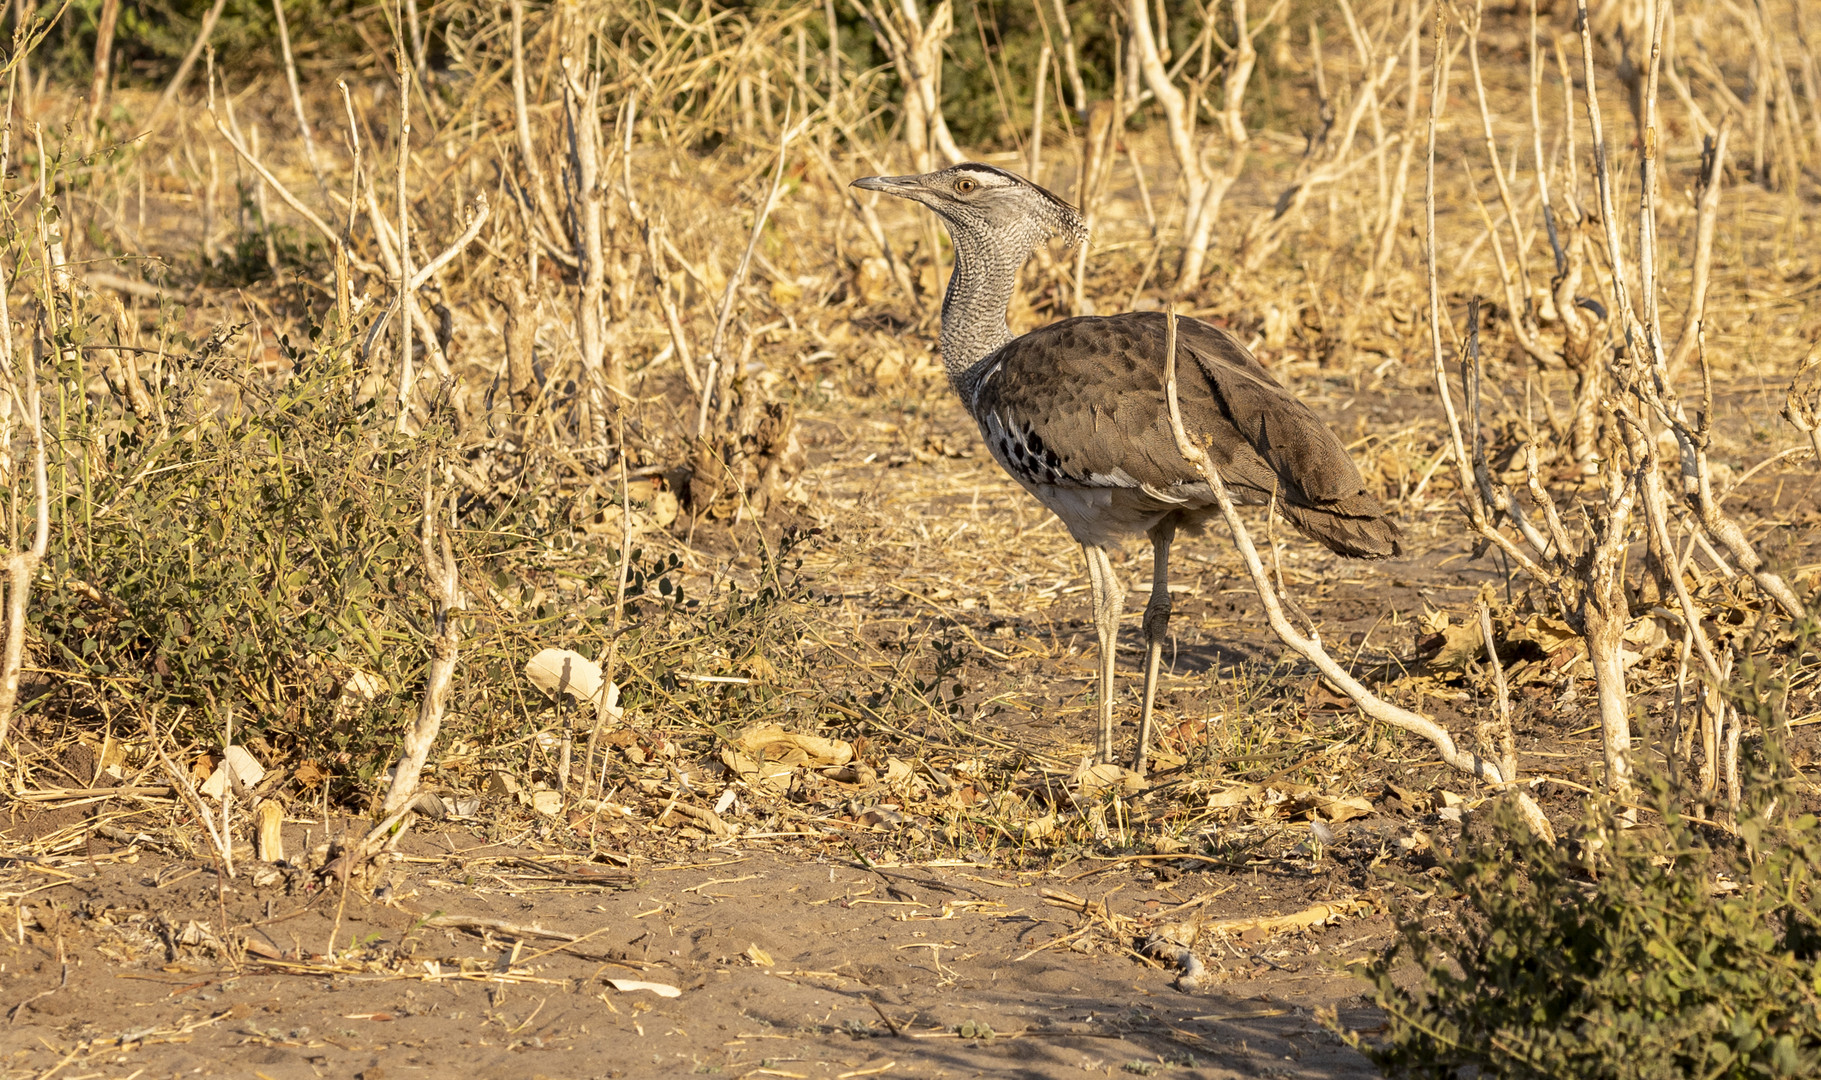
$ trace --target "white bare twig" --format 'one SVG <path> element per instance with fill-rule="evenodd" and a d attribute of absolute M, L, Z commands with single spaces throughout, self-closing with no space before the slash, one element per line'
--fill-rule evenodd
<path fill-rule="evenodd" d="M 173 789 L 180 794 L 201 823 L 227 877 L 234 878 L 232 841 L 225 800 L 219 825 L 206 800 L 197 789 L 188 770 L 181 768 L 166 754 L 163 744 L 164 738 L 153 716 L 146 721 L 151 746 L 171 780 Z M 228 781 L 230 791 L 233 783 L 231 776 Z M 177 720 L 181 721 L 183 714 L 180 710 Z"/>
<path fill-rule="evenodd" d="M 1179 453 L 1190 462 L 1212 490 L 1266 612 L 1270 626 L 1279 639 L 1316 667 L 1321 674 L 1350 698 L 1368 717 L 1420 736 L 1434 746 L 1445 764 L 1495 785 L 1505 782 L 1498 765 L 1458 748 L 1451 735 L 1435 721 L 1392 704 L 1376 696 L 1329 655 L 1321 643 L 1318 630 L 1303 635 L 1288 618 L 1276 590 L 1245 525 L 1222 480 L 1204 448 L 1196 444 L 1184 427 L 1178 398 L 1176 370 L 1176 315 L 1172 307 L 1168 314 L 1165 377 L 1165 392 L 1172 430 Z"/>
<path fill-rule="evenodd" d="M 942 109 L 941 83 L 945 43 L 954 30 L 952 0 L 939 0 L 925 17 L 916 0 L 896 0 L 896 9 L 888 9 L 881 0 L 851 0 L 855 11 L 869 24 L 879 45 L 891 62 L 903 88 L 903 124 L 917 172 L 928 172 L 935 167 L 934 152 L 940 152 L 950 165 L 965 160 L 948 127 Z"/>
<path fill-rule="evenodd" d="M 154 131 L 158 129 L 158 122 L 177 96 L 202 53 L 220 16 L 225 8 L 227 0 L 216 0 L 202 18 L 196 37 L 180 62 L 179 68 L 167 85 L 146 124 L 147 128 Z"/>
<path fill-rule="evenodd" d="M 492 210 L 484 191 L 476 194 L 475 201 L 468 214 L 468 222 L 462 234 L 444 250 L 423 267 L 413 271 L 408 287 L 409 291 L 420 288 L 464 251 L 479 235 Z M 363 355 L 370 355 L 373 347 L 389 321 L 400 309 L 404 293 L 401 291 L 368 329 L 363 342 Z"/>
<path fill-rule="evenodd" d="M 1248 83 L 1258 60 L 1253 38 L 1285 9 L 1285 0 L 1279 0 L 1258 23 L 1249 22 L 1246 0 L 1232 0 L 1233 42 L 1226 64 L 1219 105 L 1214 108 L 1215 122 L 1225 135 L 1229 153 L 1223 166 L 1212 170 L 1204 164 L 1201 145 L 1195 134 L 1196 111 L 1200 106 L 1201 91 L 1198 85 L 1192 97 L 1178 88 L 1162 57 L 1147 0 L 1131 0 L 1126 11 L 1142 79 L 1163 110 L 1168 141 L 1179 169 L 1185 197 L 1184 252 L 1175 287 L 1178 294 L 1197 285 L 1205 267 L 1207 250 L 1222 201 L 1242 171 L 1251 145 L 1242 110 Z"/>
<path fill-rule="evenodd" d="M 1790 618 L 1804 618 L 1807 609 L 1793 589 L 1766 563 L 1737 522 L 1723 512 L 1713 492 L 1707 454 L 1712 408 L 1703 409 L 1698 425 L 1689 424 L 1670 380 L 1670 360 L 1663 347 L 1656 282 L 1656 163 L 1660 150 L 1656 114 L 1657 78 L 1670 0 L 1662 0 L 1655 16 L 1643 97 L 1637 261 L 1644 310 L 1641 315 L 1633 306 L 1613 196 L 1595 80 L 1592 35 L 1586 24 L 1586 0 L 1580 0 L 1582 56 L 1595 176 L 1618 319 L 1627 341 L 1627 366 L 1614 371 L 1626 388 L 1639 395 L 1675 436 L 1680 451 L 1685 504 L 1710 540 L 1719 544 Z M 1702 369 L 1704 387 L 1711 387 L 1711 376 L 1701 344 L 1702 333 L 1695 322 L 1696 353 Z M 1704 182 L 1717 189 L 1719 163 L 1717 155 Z"/>
<path fill-rule="evenodd" d="M 38 371 L 32 349 L 15 350 L 11 329 L 8 289 L 0 286 L 0 366 L 4 366 L 5 392 L 9 400 L 4 423 L 10 428 L 15 413 L 23 425 L 30 470 L 30 489 L 33 508 L 31 543 L 22 550 L 8 552 L 5 591 L 5 637 L 0 659 L 0 750 L 6 745 L 12 715 L 17 703 L 26 632 L 26 616 L 32 585 L 48 548 L 50 499 L 47 472 L 47 454 Z M 5 177 L 10 160 L 13 83 L 9 80 L 6 119 L 0 137 L 0 177 Z M 18 483 L 10 468 L 11 431 L 7 432 L 7 481 Z M 16 489 L 11 493 L 12 505 L 18 507 L 22 493 Z M 46 318 L 55 318 L 55 303 L 46 306 Z"/>
<path fill-rule="evenodd" d="M 606 173 L 598 107 L 600 87 L 599 73 L 590 67 L 583 78 L 577 79 L 578 60 L 566 55 L 561 60 L 565 125 L 568 147 L 568 188 L 569 216 L 573 223 L 571 248 L 581 272 L 576 298 L 576 330 L 586 384 L 585 404 L 586 425 L 592 443 L 601 444 L 607 418 L 606 389 L 624 393 L 624 375 L 606 371 L 606 238 L 604 222 Z"/>
<path fill-rule="evenodd" d="M 270 171 L 254 152 L 238 137 L 212 106 L 208 109 L 216 130 L 230 146 L 288 206 L 321 234 L 331 245 L 344 246 L 344 236 L 300 200 L 280 181 Z M 376 273 L 380 270 L 376 265 L 354 257 L 350 251 L 350 260 L 365 273 Z"/>
<path fill-rule="evenodd" d="M 399 341 L 396 429 L 401 433 L 407 430 L 412 412 L 411 396 L 415 383 L 413 366 L 412 333 L 417 313 L 410 241 L 410 208 L 408 190 L 409 145 L 411 133 L 411 66 L 407 61 L 403 38 L 396 44 L 395 61 L 398 70 L 400 113 L 397 140 L 397 160 L 396 183 L 397 209 L 398 300 L 402 313 Z M 404 28 L 394 26 L 395 32 L 402 35 Z"/>
<path fill-rule="evenodd" d="M 430 591 L 434 637 L 424 693 L 416 720 L 403 739 L 402 751 L 381 808 L 385 818 L 361 841 L 353 854 L 356 863 L 379 851 L 391 829 L 412 805 L 424 765 L 438 732 L 458 657 L 461 634 L 454 615 L 465 607 L 450 535 L 455 525 L 453 493 L 447 500 L 448 523 L 439 527 L 438 510 L 443 501 L 436 496 L 435 463 L 426 468 L 420 550 Z"/>
<path fill-rule="evenodd" d="M 319 188 L 326 200 L 328 194 L 326 179 L 314 144 L 313 133 L 306 115 L 283 7 L 283 0 L 272 0 L 290 96 L 299 131 L 303 141 L 306 157 Z"/>
<path fill-rule="evenodd" d="M 732 317 L 739 291 L 748 274 L 753 256 L 781 189 L 790 143 L 808 124 L 807 118 L 793 126 L 790 121 L 791 103 L 787 101 L 782 134 L 780 138 L 772 181 L 756 213 L 749 239 L 733 274 L 728 278 L 719 307 L 707 359 L 707 369 L 702 379 L 695 432 L 698 439 L 706 437 L 711 397 L 718 392 L 724 396 L 729 390 L 734 369 L 724 354 L 726 331 Z"/>

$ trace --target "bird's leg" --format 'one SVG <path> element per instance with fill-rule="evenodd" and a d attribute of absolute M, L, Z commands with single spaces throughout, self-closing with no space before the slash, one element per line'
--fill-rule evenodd
<path fill-rule="evenodd" d="M 1115 575 L 1105 548 L 1090 544 L 1083 544 L 1092 589 L 1095 623 L 1099 644 L 1100 729 L 1096 757 L 1098 765 L 1113 762 L 1113 696 L 1117 630 L 1125 599 L 1124 590 Z"/>
<path fill-rule="evenodd" d="M 1162 648 L 1172 610 L 1168 584 L 1168 554 L 1178 525 L 1174 516 L 1168 516 L 1148 532 L 1153 544 L 1154 564 L 1151 596 L 1144 613 L 1143 629 L 1147 645 L 1139 735 L 1133 770 L 1141 776 L 1145 773 L 1153 714 L 1153 708 Z"/>

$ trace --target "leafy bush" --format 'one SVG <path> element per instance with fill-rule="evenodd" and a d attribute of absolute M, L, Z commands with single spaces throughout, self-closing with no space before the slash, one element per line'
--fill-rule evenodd
<path fill-rule="evenodd" d="M 169 359 L 174 382 L 157 397 L 165 424 L 67 399 L 60 419 L 71 440 L 57 460 L 52 489 L 67 493 L 53 509 L 54 534 L 45 569 L 52 585 L 37 596 L 33 622 L 53 665 L 91 686 L 113 685 L 168 715 L 180 707 L 204 715 L 240 703 L 241 731 L 312 752 L 345 753 L 354 724 L 332 734 L 329 714 L 341 684 L 354 670 L 371 670 L 384 685 L 403 689 L 422 656 L 394 609 L 421 606 L 416 537 L 426 459 L 439 450 L 438 438 L 398 438 L 352 401 L 350 365 L 341 347 L 293 353 L 297 369 L 290 381 L 273 387 L 221 356 L 225 334 L 186 357 Z"/>
<path fill-rule="evenodd" d="M 1363 1049 L 1393 1075 L 1578 1078 L 1723 1078 L 1815 1076 L 1821 1069 L 1821 947 L 1813 871 L 1821 857 L 1821 826 L 1812 814 L 1797 815 L 1774 736 L 1761 746 L 1736 829 L 1728 833 L 1680 814 L 1680 786 L 1659 775 L 1650 782 L 1658 824 L 1626 828 L 1610 807 L 1593 815 L 1581 857 L 1531 836 L 1508 805 L 1483 814 L 1443 867 L 1465 910 L 1459 922 L 1441 928 L 1406 922 L 1397 943 L 1368 972 L 1389 1022 L 1383 1042 Z M 1421 978 L 1407 990 L 1392 977 L 1413 964 Z"/>

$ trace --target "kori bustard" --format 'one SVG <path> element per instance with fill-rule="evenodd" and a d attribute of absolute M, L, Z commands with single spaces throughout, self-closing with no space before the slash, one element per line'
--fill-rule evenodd
<path fill-rule="evenodd" d="M 952 237 L 954 262 L 942 309 L 939 347 L 949 382 L 978 424 L 993 457 L 1020 485 L 1057 515 L 1083 550 L 1089 572 L 1099 650 L 1099 763 L 1113 761 L 1113 692 L 1117 628 L 1126 597 L 1107 552 L 1134 534 L 1147 534 L 1153 547 L 1152 591 L 1142 624 L 1147 648 L 1135 772 L 1145 772 L 1159 664 L 1171 611 L 1168 577 L 1169 549 L 1179 528 L 1198 526 L 1220 512 L 1212 490 L 1177 449 L 1165 394 L 1167 316 L 1153 311 L 1070 318 L 1014 338 L 1005 320 L 1018 272 L 1037 245 L 1054 236 L 1085 243 L 1086 227 L 1075 209 L 1037 184 L 989 165 L 966 163 L 923 175 L 862 178 L 853 185 L 922 203 L 942 219 Z M 1400 554 L 1399 530 L 1370 493 L 1342 443 L 1312 411 L 1271 377 L 1251 354 L 1226 332 L 1196 319 L 1182 318 L 1176 331 L 1179 413 L 1190 438 L 1202 445 L 1235 500 L 1256 505 L 1272 501 L 1294 527 L 1344 557 L 1379 558 Z"/>

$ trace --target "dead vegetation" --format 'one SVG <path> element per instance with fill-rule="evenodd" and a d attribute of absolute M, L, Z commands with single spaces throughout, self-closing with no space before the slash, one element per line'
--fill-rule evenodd
<path fill-rule="evenodd" d="M 360 11 L 368 54 L 294 59 L 295 24 L 264 69 L 227 70 L 198 35 L 197 68 L 162 85 L 26 77 L 53 9 L 19 27 L 9 54 L 0 325 L 9 555 L 0 686 L 1 781 L 26 827 L 8 846 L 53 865 L 94 838 L 212 859 L 224 876 L 271 873 L 249 844 L 268 806 L 320 823 L 309 850 L 288 852 L 284 881 L 331 898 L 419 817 L 442 817 L 616 863 L 741 842 L 1042 866 L 1077 856 L 1194 868 L 1351 858 L 1359 893 L 1386 858 L 1415 863 L 1479 801 L 1518 784 L 1557 813 L 1591 791 L 1634 804 L 1637 766 L 1695 776 L 1694 816 L 1723 829 L 1739 806 L 1740 754 L 1821 719 L 1811 621 L 1817 580 L 1814 208 L 1821 186 L 1821 26 L 1802 3 L 1607 1 L 1591 11 L 1409 3 L 1127 5 L 1102 43 L 1077 39 L 1063 0 L 1037 7 L 1039 75 L 995 66 L 994 80 L 1040 91 L 997 98 L 1003 140 L 962 150 L 944 118 L 943 55 L 963 13 L 940 5 L 522 4 Z M 1162 309 L 1223 322 L 1333 422 L 1414 537 L 1410 565 L 1360 571 L 1279 540 L 1269 519 L 1229 517 L 1247 559 L 1214 541 L 1193 552 L 1152 788 L 1079 767 L 1091 717 L 1074 551 L 984 456 L 929 354 L 947 266 L 935 227 L 846 186 L 857 175 L 927 169 L 964 154 L 1023 170 L 1081 206 L 1096 232 L 1075 259 L 1040 252 L 1011 311 L 1014 330 L 1091 310 Z M 1197 933 L 1118 921 L 1062 894 L 1121 947 L 1191 948 Z M 340 971 L 354 946 L 334 941 L 268 962 Z M 1743 677 L 1775 686 L 1756 715 L 1727 690 Z M 19 927 L 51 916 L 9 885 Z M 357 834 L 328 835 L 334 811 L 368 815 Z"/>

